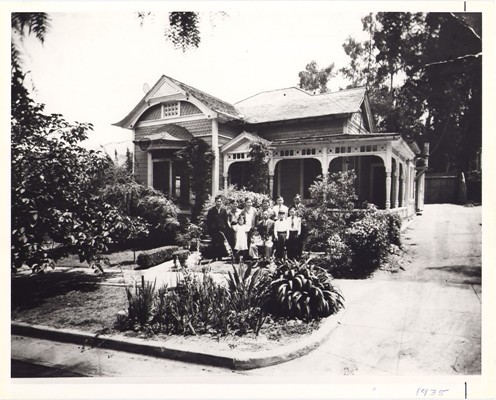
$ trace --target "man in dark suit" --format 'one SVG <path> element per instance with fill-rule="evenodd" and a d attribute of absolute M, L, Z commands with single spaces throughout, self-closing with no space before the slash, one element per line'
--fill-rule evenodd
<path fill-rule="evenodd" d="M 224 235 L 226 235 L 228 227 L 228 218 L 226 209 L 223 206 L 222 197 L 218 196 L 215 199 L 215 206 L 210 209 L 207 214 L 207 228 L 212 241 L 211 247 L 212 251 L 212 261 L 220 260 L 226 255 L 226 250 L 224 244 Z"/>
<path fill-rule="evenodd" d="M 257 227 L 264 244 L 262 247 L 262 252 L 263 258 L 269 259 L 271 257 L 273 245 L 273 241 L 274 221 L 269 218 L 269 211 L 262 211 L 262 218 Z"/>

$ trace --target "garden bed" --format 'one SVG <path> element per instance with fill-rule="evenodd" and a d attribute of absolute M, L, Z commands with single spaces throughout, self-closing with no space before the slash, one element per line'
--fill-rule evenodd
<path fill-rule="evenodd" d="M 221 336 L 210 334 L 195 336 L 167 335 L 163 334 L 150 336 L 139 332 L 128 331 L 123 333 L 117 330 L 114 326 L 119 311 L 128 309 L 125 288 L 103 285 L 105 277 L 72 271 L 50 271 L 43 274 L 30 276 L 12 277 L 12 287 L 11 320 L 15 321 L 48 326 L 55 328 L 75 329 L 94 334 L 123 334 L 130 337 L 140 337 L 152 341 L 165 341 L 171 344 L 186 345 L 192 349 L 222 353 L 232 350 L 251 351 L 272 350 L 298 341 L 310 335 L 325 320 L 315 321 L 307 324 L 300 321 L 277 321 L 267 320 L 256 337 L 252 332 L 242 336 L 231 335 Z"/>

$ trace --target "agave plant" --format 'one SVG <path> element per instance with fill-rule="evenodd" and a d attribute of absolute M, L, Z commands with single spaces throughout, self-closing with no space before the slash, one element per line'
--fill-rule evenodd
<path fill-rule="evenodd" d="M 325 317 L 335 313 L 344 306 L 344 299 L 338 289 L 332 285 L 329 273 L 322 268 L 308 264 L 308 261 L 301 264 L 296 261 L 290 260 L 279 266 L 274 273 L 266 305 L 271 313 L 276 316 L 306 320 Z"/>

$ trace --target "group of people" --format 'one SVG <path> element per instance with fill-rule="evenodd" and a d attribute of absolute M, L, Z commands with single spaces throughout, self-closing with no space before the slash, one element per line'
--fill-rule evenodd
<path fill-rule="evenodd" d="M 239 259 L 269 260 L 273 257 L 280 259 L 295 259 L 300 257 L 302 253 L 302 236 L 304 232 L 304 227 L 301 220 L 303 207 L 300 196 L 296 194 L 293 204 L 289 207 L 285 206 L 283 197 L 278 197 L 275 205 L 271 206 L 268 199 L 264 199 L 259 210 L 254 207 L 250 198 L 246 198 L 241 209 L 235 200 L 228 201 L 226 208 L 220 195 L 215 198 L 215 206 L 210 209 L 207 214 L 207 226 L 212 242 L 211 249 L 213 261 L 222 259 L 226 254 L 225 239 L 234 251 L 234 256 Z"/>

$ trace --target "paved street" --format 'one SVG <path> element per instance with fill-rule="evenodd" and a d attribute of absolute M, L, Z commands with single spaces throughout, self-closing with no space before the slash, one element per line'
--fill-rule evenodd
<path fill-rule="evenodd" d="M 78 346 L 14 336 L 12 342 L 12 355 L 17 360 L 57 368 L 65 366 L 74 373 L 93 376 L 129 376 L 138 377 L 151 376 L 172 377 L 235 376 L 248 375 L 257 377 L 270 376 L 282 377 L 307 375 L 314 377 L 325 375 L 382 375 L 387 376 L 481 374 L 481 207 L 466 207 L 447 205 L 427 205 L 422 216 L 418 216 L 405 232 L 404 241 L 408 252 L 403 271 L 393 274 L 380 271 L 370 280 L 335 280 L 344 293 L 346 309 L 339 314 L 339 324 L 324 344 L 304 357 L 276 366 L 240 372 L 100 349 L 81 350 Z"/>

